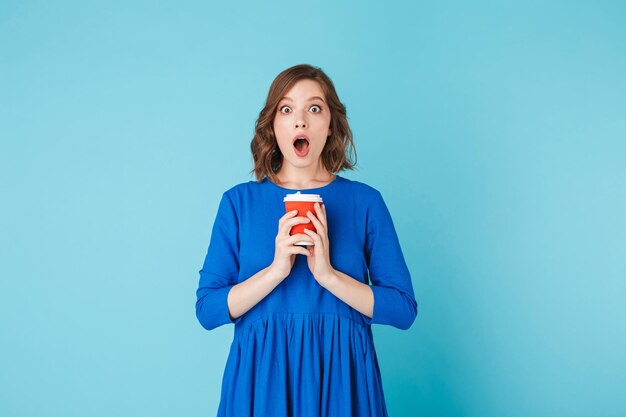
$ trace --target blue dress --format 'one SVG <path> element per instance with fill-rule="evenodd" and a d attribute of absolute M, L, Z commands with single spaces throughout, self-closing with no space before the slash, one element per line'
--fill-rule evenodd
<path fill-rule="evenodd" d="M 390 214 L 380 192 L 369 185 L 338 176 L 330 183 L 316 189 L 296 190 L 280 187 L 267 179 L 238 184 L 223 193 L 213 227 L 208 249 L 200 275 L 196 306 L 197 319 L 205 329 L 210 330 L 225 324 L 234 323 L 234 335 L 223 375 L 218 417 L 387 417 L 381 375 L 372 337 L 371 324 L 384 324 L 407 330 L 415 320 L 417 309 L 411 279 Z M 330 262 L 333 268 L 371 286 L 374 296 L 374 311 L 371 319 L 351 307 L 318 284 L 309 270 L 305 256 L 298 254 L 289 276 L 261 301 L 241 317 L 231 321 L 228 310 L 227 299 L 229 289 L 272 264 L 279 218 L 285 214 L 284 195 L 298 191 L 322 195 L 327 214 Z"/>

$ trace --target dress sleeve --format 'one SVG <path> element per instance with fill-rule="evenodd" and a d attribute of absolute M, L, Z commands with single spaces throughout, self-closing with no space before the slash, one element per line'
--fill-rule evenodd
<path fill-rule="evenodd" d="M 366 226 L 366 258 L 374 299 L 373 318 L 365 317 L 367 324 L 387 324 L 403 330 L 408 329 L 415 320 L 417 313 L 417 305 L 414 295 L 410 274 L 404 258 L 390 213 L 379 191 L 368 208 Z"/>
<path fill-rule="evenodd" d="M 200 323 L 205 329 L 210 330 L 228 323 L 236 323 L 238 319 L 232 320 L 228 310 L 227 299 L 230 290 L 237 282 L 239 271 L 239 260 L 238 221 L 235 209 L 231 200 L 227 193 L 223 193 L 213 226 L 209 245 L 202 269 L 200 271 L 199 285 L 196 294 L 197 298 L 196 305 L 196 316 Z"/>

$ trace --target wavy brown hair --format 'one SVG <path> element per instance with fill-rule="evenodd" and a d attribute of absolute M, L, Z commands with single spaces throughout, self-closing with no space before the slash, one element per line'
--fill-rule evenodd
<path fill-rule="evenodd" d="M 321 159 L 324 166 L 328 171 L 334 174 L 345 169 L 354 170 L 356 165 L 356 154 L 351 131 L 347 119 L 346 109 L 339 99 L 331 79 L 320 68 L 305 64 L 300 64 L 289 68 L 281 72 L 271 84 L 265 104 L 255 124 L 255 133 L 251 143 L 251 150 L 254 162 L 254 167 L 250 172 L 255 174 L 256 179 L 259 183 L 267 176 L 273 183 L 280 183 L 277 174 L 282 165 L 283 156 L 278 146 L 273 127 L 273 123 L 279 101 L 292 87 L 297 82 L 304 79 L 317 81 L 325 95 L 331 116 L 330 128 L 332 133 L 327 140 L 321 155 Z"/>

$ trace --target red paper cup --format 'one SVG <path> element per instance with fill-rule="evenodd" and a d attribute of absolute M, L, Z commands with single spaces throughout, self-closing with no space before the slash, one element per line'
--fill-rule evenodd
<path fill-rule="evenodd" d="M 287 194 L 284 199 L 286 213 L 294 210 L 298 210 L 297 216 L 308 218 L 307 213 L 310 210 L 314 215 L 318 215 L 314 206 L 316 202 L 322 204 L 323 202 L 321 196 L 317 194 L 303 194 L 299 191 L 294 194 Z M 290 235 L 305 234 L 303 230 L 308 229 L 315 232 L 317 232 L 312 221 L 308 223 L 298 224 L 292 227 L 290 231 Z M 296 242 L 295 245 L 313 245 L 313 243 L 306 242 Z"/>

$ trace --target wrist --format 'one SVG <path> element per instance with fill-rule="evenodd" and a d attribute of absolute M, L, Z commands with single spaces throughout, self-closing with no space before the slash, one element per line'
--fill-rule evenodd
<path fill-rule="evenodd" d="M 333 268 L 331 268 L 331 270 L 323 277 L 319 280 L 323 283 L 323 287 L 330 290 L 330 288 L 340 280 L 340 277 L 337 271 Z"/>
<path fill-rule="evenodd" d="M 285 277 L 281 277 L 277 272 L 275 268 L 273 263 L 266 268 L 265 273 L 267 279 L 278 283 L 282 281 Z"/>

